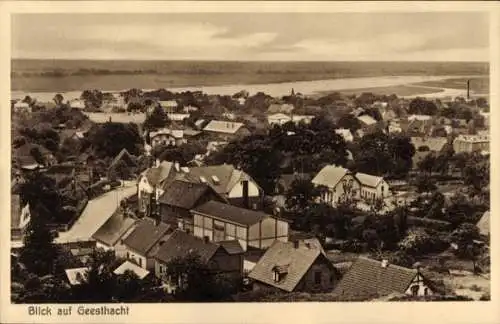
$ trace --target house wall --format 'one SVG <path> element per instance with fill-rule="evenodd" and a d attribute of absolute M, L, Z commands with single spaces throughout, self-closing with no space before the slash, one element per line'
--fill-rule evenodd
<path fill-rule="evenodd" d="M 20 228 L 22 232 L 29 223 L 31 217 L 29 204 L 26 204 L 21 210 L 21 215 L 20 219 L 19 228 Z"/>
<path fill-rule="evenodd" d="M 242 182 L 238 182 L 229 192 L 228 197 L 231 198 L 239 198 L 243 197 L 243 186 Z M 248 196 L 251 197 L 259 197 L 260 195 L 260 191 L 258 185 L 253 181 L 249 180 L 248 183 Z"/>
<path fill-rule="evenodd" d="M 360 198 L 365 200 L 368 201 L 373 201 L 376 199 L 384 198 L 389 196 L 390 195 L 389 186 L 386 181 L 381 181 L 377 187 L 375 188 L 367 186 L 361 186 L 360 193 Z"/>
<path fill-rule="evenodd" d="M 429 286 L 425 284 L 424 279 L 421 274 L 417 274 L 413 280 L 412 281 L 405 293 L 405 294 L 409 295 L 413 295 L 413 291 L 412 287 L 417 285 L 418 289 L 417 294 L 419 296 L 425 296 L 426 294 L 426 288 L 427 290 L 427 295 L 431 295 L 434 293 L 433 292 Z"/>
<path fill-rule="evenodd" d="M 214 219 L 210 217 L 201 215 L 194 213 L 193 216 L 193 234 L 198 237 L 202 238 L 208 236 L 210 241 L 215 242 L 224 240 L 228 240 L 237 239 L 245 252 L 248 244 L 247 235 L 247 228 L 242 226 Z M 217 228 L 223 226 L 223 235 L 220 230 L 214 229 L 214 227 Z"/>
<path fill-rule="evenodd" d="M 151 145 L 153 148 L 159 145 L 177 145 L 177 141 L 176 140 L 172 135 L 166 134 L 158 134 L 151 139 Z"/>
<path fill-rule="evenodd" d="M 141 267 L 145 269 L 151 269 L 151 263 L 150 261 L 148 265 L 148 261 L 146 257 L 128 248 L 127 248 L 125 253 L 125 257 L 135 263 Z"/>
<path fill-rule="evenodd" d="M 335 276 L 335 271 L 331 268 L 333 267 L 328 265 L 328 261 L 320 257 L 319 257 L 306 273 L 300 282 L 297 286 L 296 291 L 317 292 L 327 292 L 332 291 L 338 279 Z M 319 273 L 320 279 L 319 283 L 316 283 L 316 273 Z"/>
<path fill-rule="evenodd" d="M 253 247 L 261 249 L 265 249 L 269 247 L 275 240 L 279 240 L 284 242 L 288 242 L 288 223 L 277 219 L 272 217 L 267 217 L 260 222 L 249 227 L 249 240 L 248 244 Z"/>
<path fill-rule="evenodd" d="M 360 190 L 361 187 L 358 181 L 354 177 L 354 176 L 350 174 L 346 174 L 334 187 L 329 187 L 327 191 L 321 195 L 322 200 L 327 203 L 331 204 L 332 206 L 336 206 L 341 198 L 346 197 L 359 198 Z"/>
<path fill-rule="evenodd" d="M 96 248 L 99 249 L 104 249 L 102 250 L 106 251 L 114 250 L 114 248 L 98 241 L 96 241 Z"/>
<path fill-rule="evenodd" d="M 208 263 L 218 271 L 227 273 L 231 273 L 241 275 L 243 274 L 243 254 L 236 254 L 232 255 L 228 254 L 225 250 L 220 248 L 215 254 L 212 258 L 211 263 Z"/>

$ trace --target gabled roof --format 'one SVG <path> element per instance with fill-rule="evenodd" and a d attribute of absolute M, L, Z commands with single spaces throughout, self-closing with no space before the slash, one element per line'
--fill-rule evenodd
<path fill-rule="evenodd" d="M 159 199 L 159 203 L 181 208 L 188 209 L 194 208 L 199 199 L 208 192 L 211 191 L 216 192 L 206 184 L 189 182 L 181 180 L 175 180 L 167 187 L 166 187 L 164 192 Z"/>
<path fill-rule="evenodd" d="M 139 253 L 144 256 L 147 256 L 154 245 L 164 237 L 168 233 L 171 228 L 171 226 L 167 224 L 160 222 L 157 226 L 153 220 L 145 218 L 138 222 L 138 223 L 134 229 L 124 240 L 123 244 L 127 247 Z"/>
<path fill-rule="evenodd" d="M 203 130 L 206 131 L 221 133 L 229 134 L 233 134 L 235 133 L 245 125 L 243 123 L 226 121 L 222 121 L 212 120 L 205 126 Z"/>
<path fill-rule="evenodd" d="M 175 174 L 174 163 L 166 161 L 162 161 L 158 167 L 150 168 L 143 172 L 143 175 L 145 175 L 149 183 L 154 186 L 162 183 L 169 178 L 172 178 Z"/>
<path fill-rule="evenodd" d="M 112 272 L 116 275 L 122 275 L 127 271 L 131 271 L 137 275 L 139 279 L 144 279 L 149 273 L 149 271 L 127 260 Z"/>
<path fill-rule="evenodd" d="M 291 120 L 291 118 L 290 116 L 283 113 L 275 113 L 267 116 L 268 119 L 284 119 Z"/>
<path fill-rule="evenodd" d="M 334 293 L 343 296 L 353 296 L 358 297 L 378 295 L 382 296 L 394 293 L 405 293 L 418 272 L 416 269 L 410 269 L 388 263 L 387 267 L 382 267 L 382 263 L 379 261 L 362 257 L 359 257 L 353 264 L 334 289 Z"/>
<path fill-rule="evenodd" d="M 485 236 L 490 234 L 490 211 L 486 211 L 478 222 L 476 226 L 477 226 L 481 235 L 485 235 Z"/>
<path fill-rule="evenodd" d="M 293 243 L 287 242 L 275 241 L 268 249 L 250 272 L 249 277 L 253 279 L 288 292 L 292 292 L 307 272 L 311 266 L 320 256 L 324 257 L 320 249 L 314 248 L 309 248 L 304 246 L 296 248 Z M 276 282 L 274 279 L 274 268 L 285 268 L 287 273 L 282 280 Z"/>
<path fill-rule="evenodd" d="M 158 244 L 157 249 L 154 254 L 155 259 L 164 263 L 167 263 L 173 259 L 179 257 L 183 257 L 190 253 L 194 253 L 198 254 L 203 262 L 208 262 L 219 248 L 221 245 L 211 242 L 206 242 L 201 238 L 188 234 L 181 230 L 175 230 L 166 240 L 162 241 Z"/>
<path fill-rule="evenodd" d="M 429 147 L 430 151 L 440 152 L 443 148 L 448 142 L 448 139 L 445 137 L 411 137 L 411 142 L 414 146 L 417 151 L 419 147 L 425 146 Z"/>
<path fill-rule="evenodd" d="M 236 224 L 246 226 L 254 225 L 262 220 L 267 217 L 271 217 L 271 216 L 262 212 L 241 208 L 235 206 L 214 201 L 210 201 L 192 210 L 197 213 Z"/>
<path fill-rule="evenodd" d="M 130 166 L 137 166 L 135 159 L 136 158 L 127 151 L 124 147 L 115 158 L 114 158 L 109 167 L 110 168 L 114 167 L 120 160 L 124 160 L 127 165 Z"/>
<path fill-rule="evenodd" d="M 355 174 L 355 176 L 362 185 L 371 187 L 375 188 L 376 187 L 383 181 L 383 177 L 380 177 L 358 172 L 358 173 Z"/>
<path fill-rule="evenodd" d="M 356 118 L 366 126 L 368 126 L 376 124 L 377 122 L 374 118 L 368 115 L 361 115 Z"/>
<path fill-rule="evenodd" d="M 122 211 L 117 210 L 114 215 L 113 215 L 107 220 L 105 224 L 100 227 L 92 236 L 92 238 L 99 242 L 108 246 L 114 246 L 122 236 L 123 236 L 136 224 L 136 220 L 132 218 L 128 217 L 122 217 L 117 213 L 122 213 Z"/>
<path fill-rule="evenodd" d="M 349 170 L 335 165 L 327 165 L 313 178 L 312 183 L 316 185 L 321 185 L 331 187 L 335 187 L 338 183 L 345 175 L 349 173 Z"/>
<path fill-rule="evenodd" d="M 220 241 L 216 244 L 218 244 L 223 247 L 226 252 L 231 255 L 244 253 L 244 251 L 241 245 L 238 240 L 228 240 L 226 241 Z"/>
<path fill-rule="evenodd" d="M 190 168 L 189 173 L 183 175 L 184 179 L 191 182 L 196 182 L 201 183 L 203 178 L 218 194 L 228 194 L 239 181 L 246 180 L 253 182 L 249 175 L 242 171 L 236 169 L 233 165 L 227 164 L 221 164 L 223 165 L 207 166 Z"/>

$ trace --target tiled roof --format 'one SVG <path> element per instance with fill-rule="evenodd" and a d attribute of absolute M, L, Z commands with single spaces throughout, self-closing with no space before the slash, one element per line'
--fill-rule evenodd
<path fill-rule="evenodd" d="M 236 122 L 222 121 L 212 120 L 205 126 L 203 130 L 205 131 L 218 132 L 218 133 L 233 134 L 237 132 L 240 128 L 244 126 L 244 124 L 242 123 Z"/>
<path fill-rule="evenodd" d="M 208 185 L 200 183 L 187 182 L 182 180 L 174 180 L 169 186 L 165 188 L 165 192 L 163 194 L 159 199 L 159 203 L 182 208 L 186 209 L 190 209 L 194 208 L 197 202 L 207 191 L 212 190 Z"/>
<path fill-rule="evenodd" d="M 374 188 L 378 186 L 383 179 L 384 178 L 380 177 L 358 172 L 355 176 L 362 185 L 372 187 Z"/>
<path fill-rule="evenodd" d="M 154 186 L 154 185 L 158 185 L 174 175 L 175 172 L 174 167 L 174 163 L 166 161 L 162 161 L 159 167 L 155 167 L 147 169 L 143 174 L 145 175 L 149 183 L 150 184 Z"/>
<path fill-rule="evenodd" d="M 116 275 L 121 275 L 125 273 L 127 271 L 131 271 L 137 275 L 139 279 L 142 279 L 146 277 L 149 273 L 149 271 L 145 269 L 140 267 L 129 261 L 126 261 L 117 268 L 112 272 Z"/>
<path fill-rule="evenodd" d="M 279 120 L 284 119 L 291 120 L 291 117 L 283 113 L 276 113 L 274 114 L 268 115 L 268 119 L 281 119 Z"/>
<path fill-rule="evenodd" d="M 438 152 L 442 150 L 445 145 L 448 141 L 448 139 L 444 137 L 411 137 L 411 142 L 414 146 L 417 151 L 419 147 L 425 146 L 429 147 L 430 151 L 433 151 Z"/>
<path fill-rule="evenodd" d="M 292 292 L 311 266 L 319 256 L 323 256 L 321 250 L 314 248 L 301 247 L 295 248 L 293 243 L 287 242 L 275 241 L 264 254 L 257 263 L 249 275 L 250 278 L 281 289 L 288 292 Z M 283 279 L 277 282 L 274 279 L 273 269 L 276 267 L 285 267 L 287 272 Z"/>
<path fill-rule="evenodd" d="M 490 231 L 490 211 L 486 211 L 478 222 L 476 226 L 477 226 L 481 235 L 489 235 Z"/>
<path fill-rule="evenodd" d="M 245 172 L 236 169 L 233 165 L 227 164 L 223 164 L 221 165 L 211 166 L 195 167 L 190 169 L 189 173 L 185 174 L 183 178 L 191 182 L 202 182 L 203 178 L 218 194 L 229 194 L 230 190 L 241 180 L 252 180 Z"/>
<path fill-rule="evenodd" d="M 166 240 L 160 241 L 154 254 L 154 258 L 162 262 L 167 263 L 171 260 L 177 257 L 183 257 L 190 253 L 195 253 L 199 255 L 202 261 L 206 262 L 210 260 L 220 246 L 221 245 L 210 242 L 206 242 L 202 239 L 189 234 L 181 230 L 175 230 Z"/>
<path fill-rule="evenodd" d="M 388 263 L 387 267 L 382 267 L 382 263 L 379 261 L 362 257 L 359 257 L 352 265 L 349 270 L 340 281 L 334 291 L 334 293 L 345 297 L 350 296 L 355 297 L 372 296 L 375 294 L 381 296 L 393 293 L 405 293 L 412 281 L 418 273 L 416 269 L 410 269 Z"/>
<path fill-rule="evenodd" d="M 136 158 L 132 155 L 125 149 L 125 148 L 121 150 L 118 155 L 114 158 L 109 167 L 110 168 L 114 167 L 119 161 L 123 159 L 128 166 L 137 166 L 135 159 Z"/>
<path fill-rule="evenodd" d="M 259 222 L 263 219 L 271 216 L 262 212 L 246 209 L 240 208 L 235 206 L 214 201 L 210 201 L 206 203 L 193 209 L 194 212 L 220 219 L 233 223 L 241 225 L 251 225 L 255 224 Z"/>
<path fill-rule="evenodd" d="M 168 233 L 172 226 L 160 222 L 157 226 L 152 219 L 142 219 L 136 226 L 132 232 L 124 239 L 124 245 L 139 253 L 144 256 L 148 255 L 153 246 L 159 241 Z"/>
<path fill-rule="evenodd" d="M 126 217 L 121 216 L 122 211 L 117 210 L 114 215 L 110 217 L 106 223 L 97 230 L 97 232 L 92 235 L 93 239 L 109 246 L 114 246 L 123 235 L 133 227 L 136 222 L 136 220 L 132 218 Z"/>
<path fill-rule="evenodd" d="M 345 175 L 349 173 L 349 170 L 344 168 L 333 165 L 327 165 L 313 178 L 312 183 L 318 185 L 322 185 L 330 187 L 334 187 Z"/>
<path fill-rule="evenodd" d="M 225 249 L 227 253 L 231 255 L 236 254 L 240 254 L 244 252 L 244 251 L 238 240 L 229 240 L 225 241 L 219 241 L 218 244 L 219 244 Z"/>

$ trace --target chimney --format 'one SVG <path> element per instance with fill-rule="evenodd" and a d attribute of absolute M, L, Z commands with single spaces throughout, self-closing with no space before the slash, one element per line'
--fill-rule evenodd
<path fill-rule="evenodd" d="M 203 239 L 204 243 L 209 243 L 210 239 L 209 241 L 209 236 L 204 236 Z"/>
<path fill-rule="evenodd" d="M 413 264 L 413 268 L 417 270 L 419 273 L 421 269 L 421 264 L 420 262 L 416 262 Z"/>
<path fill-rule="evenodd" d="M 387 259 L 383 259 L 385 260 L 382 260 L 381 265 L 383 268 L 387 268 L 389 265 L 389 261 Z"/>
<path fill-rule="evenodd" d="M 249 189 L 248 180 L 243 180 L 242 182 L 243 204 L 244 208 L 250 209 L 249 198 Z"/>

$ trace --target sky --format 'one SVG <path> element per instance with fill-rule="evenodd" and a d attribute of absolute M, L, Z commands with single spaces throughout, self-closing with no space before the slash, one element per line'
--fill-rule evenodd
<path fill-rule="evenodd" d="M 225 60 L 248 61 L 489 61 L 489 27 L 487 14 L 475 12 L 381 13 L 367 13 L 210 13 L 86 14 L 18 14 L 12 16 L 12 57 L 38 59 L 113 59 L 150 60 Z"/>

